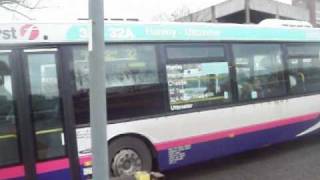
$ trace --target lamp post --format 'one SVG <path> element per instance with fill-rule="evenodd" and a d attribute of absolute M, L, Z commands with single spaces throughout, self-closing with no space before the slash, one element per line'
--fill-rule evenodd
<path fill-rule="evenodd" d="M 104 33 L 104 4 L 103 0 L 89 0 L 89 17 L 91 24 L 90 23 L 91 28 L 89 44 L 89 60 L 90 96 L 90 114 L 91 136 L 92 151 L 93 165 L 93 180 L 109 180 L 108 153 L 107 134 L 107 130 L 106 126 L 107 122 L 107 115 L 106 111 L 107 107 L 106 96 L 106 86 L 104 55 L 105 48 Z"/>

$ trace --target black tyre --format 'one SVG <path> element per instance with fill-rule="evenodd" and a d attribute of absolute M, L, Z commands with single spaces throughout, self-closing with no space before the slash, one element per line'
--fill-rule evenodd
<path fill-rule="evenodd" d="M 110 142 L 109 149 L 109 163 L 112 176 L 133 175 L 135 171 L 152 171 L 152 156 L 151 152 L 146 144 L 140 139 L 135 137 L 129 136 L 125 136 L 114 140 Z"/>

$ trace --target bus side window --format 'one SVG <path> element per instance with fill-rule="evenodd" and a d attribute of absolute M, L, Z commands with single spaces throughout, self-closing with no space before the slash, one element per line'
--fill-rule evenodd
<path fill-rule="evenodd" d="M 216 46 L 186 44 L 182 45 L 176 45 L 168 46 L 167 49 L 168 64 L 166 65 L 170 108 L 173 111 L 193 108 L 210 106 L 219 105 L 231 102 L 232 98 L 230 84 L 230 75 L 228 63 L 225 60 L 223 46 L 216 45 Z"/>
<path fill-rule="evenodd" d="M 291 94 L 302 94 L 300 93 L 319 91 L 320 89 L 320 56 L 319 58 L 320 50 L 320 45 L 294 44 L 296 45 L 288 45 L 288 59 L 287 59 L 289 78 L 293 78 L 297 81 L 290 81 L 290 90 L 289 88 Z"/>
<path fill-rule="evenodd" d="M 300 61 L 299 59 L 288 59 L 287 63 L 288 65 L 289 80 L 290 88 L 290 92 L 294 94 L 301 93 L 305 92 L 305 77 L 304 73 L 303 73 L 301 68 L 299 67 Z"/>
<path fill-rule="evenodd" d="M 222 104 L 231 101 L 230 80 L 228 62 L 210 62 L 208 63 L 177 64 L 171 64 L 167 65 L 167 75 L 170 104 L 171 111 L 199 107 L 203 106 L 214 105 Z"/>
<path fill-rule="evenodd" d="M 236 66 L 237 80 L 239 99 L 240 101 L 244 101 L 256 99 L 260 99 L 280 96 L 285 94 L 286 90 L 284 80 L 284 67 L 282 63 L 281 54 L 281 50 L 280 45 L 274 44 L 235 44 L 232 46 L 234 53 Z"/>
<path fill-rule="evenodd" d="M 152 115 L 164 112 L 163 93 L 163 89 L 159 79 L 158 64 L 156 54 L 156 50 L 154 45 L 136 44 L 121 44 L 117 45 L 110 45 L 106 46 L 105 55 L 105 59 L 106 79 L 105 84 L 107 89 L 108 107 L 108 119 L 112 120 L 128 118 L 134 118 L 143 116 Z M 86 46 L 75 46 L 72 51 L 76 90 L 74 97 L 74 103 L 75 115 L 77 124 L 89 124 L 89 97 L 88 93 L 89 87 L 89 76 L 88 53 Z"/>

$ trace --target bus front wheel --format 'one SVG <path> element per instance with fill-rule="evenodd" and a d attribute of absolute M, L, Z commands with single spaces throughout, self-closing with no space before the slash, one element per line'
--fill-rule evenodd
<path fill-rule="evenodd" d="M 138 171 L 152 171 L 152 156 L 150 151 L 148 147 L 141 139 L 134 137 L 128 136 L 113 140 L 109 146 L 109 162 L 111 173 L 111 175 L 116 177 L 126 175 L 131 175 Z"/>

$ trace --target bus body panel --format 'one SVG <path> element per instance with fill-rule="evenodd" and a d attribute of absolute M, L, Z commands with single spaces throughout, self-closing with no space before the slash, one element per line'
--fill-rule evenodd
<path fill-rule="evenodd" d="M 210 110 L 177 115 L 165 116 L 157 118 L 108 125 L 108 138 L 109 140 L 120 135 L 127 134 L 140 134 L 150 140 L 158 153 L 158 158 L 160 169 L 164 170 L 223 156 L 248 150 L 267 146 L 271 144 L 277 143 L 289 140 L 305 134 L 312 133 L 309 129 L 318 130 L 320 122 L 319 114 L 320 95 L 311 95 L 304 97 L 300 97 L 283 100 L 272 101 L 254 104 L 243 105 L 219 109 Z M 90 155 L 90 128 L 77 129 L 78 139 L 78 147 L 80 158 Z M 203 125 L 199 127 L 199 123 Z"/>

